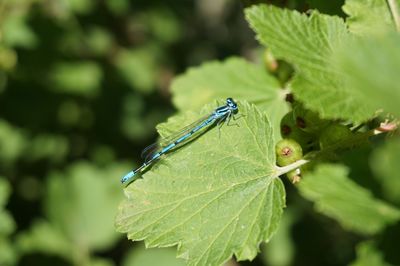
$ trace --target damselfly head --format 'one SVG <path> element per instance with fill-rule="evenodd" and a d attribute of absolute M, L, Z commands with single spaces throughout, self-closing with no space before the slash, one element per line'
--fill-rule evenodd
<path fill-rule="evenodd" d="M 238 111 L 238 107 L 236 102 L 231 98 L 227 98 L 226 100 L 226 104 L 235 115 Z"/>

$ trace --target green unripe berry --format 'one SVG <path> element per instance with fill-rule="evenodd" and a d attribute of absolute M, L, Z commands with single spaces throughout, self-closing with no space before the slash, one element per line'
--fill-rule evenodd
<path fill-rule="evenodd" d="M 276 147 L 277 164 L 280 166 L 285 166 L 295 162 L 303 157 L 302 149 L 299 143 L 292 139 L 282 139 L 277 143 L 275 149 Z"/>
<path fill-rule="evenodd" d="M 287 173 L 286 174 L 287 178 L 294 184 L 299 182 L 301 178 L 301 172 L 300 168 L 298 168 L 296 169 L 291 171 Z"/>
<path fill-rule="evenodd" d="M 293 110 L 294 114 L 294 119 L 297 126 L 299 128 L 303 131 L 310 133 L 317 133 L 324 129 L 329 123 L 329 121 L 320 118 L 318 114 L 312 111 L 306 109 L 299 103 L 294 106 Z"/>
<path fill-rule="evenodd" d="M 341 142 L 342 141 L 352 136 L 352 131 L 347 127 L 343 125 L 339 124 L 333 124 L 327 127 L 321 132 L 319 141 L 320 145 L 320 148 L 323 149 Z"/>
<path fill-rule="evenodd" d="M 276 75 L 281 84 L 284 84 L 288 82 L 288 80 L 290 80 L 294 73 L 294 70 L 292 66 L 285 61 L 281 60 L 278 60 L 278 67 Z"/>
<path fill-rule="evenodd" d="M 264 63 L 266 67 L 269 72 L 274 72 L 276 71 L 278 67 L 278 63 L 276 59 L 270 51 L 269 49 L 265 49 L 263 56 L 264 62 Z"/>
<path fill-rule="evenodd" d="M 284 138 L 290 135 L 293 130 L 294 130 L 296 126 L 295 122 L 293 118 L 293 112 L 289 112 L 284 116 L 283 117 L 280 124 L 281 132 L 282 137 Z"/>
<path fill-rule="evenodd" d="M 295 121 L 293 112 L 289 112 L 282 118 L 280 126 L 282 139 L 283 138 L 288 138 L 292 139 L 296 141 L 301 145 L 304 150 L 308 150 L 311 146 L 315 137 L 313 135 L 303 131 L 298 128 Z"/>

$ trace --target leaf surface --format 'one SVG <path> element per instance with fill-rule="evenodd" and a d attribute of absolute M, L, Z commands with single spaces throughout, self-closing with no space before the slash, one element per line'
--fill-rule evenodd
<path fill-rule="evenodd" d="M 394 140 L 386 142 L 384 146 L 376 150 L 373 154 L 370 161 L 371 166 L 376 178 L 380 181 L 385 197 L 386 196 L 392 201 L 400 204 L 400 180 L 399 176 L 400 170 L 399 160 L 400 156 L 400 140 Z"/>
<path fill-rule="evenodd" d="M 349 26 L 349 30 L 353 33 L 361 35 L 380 34 L 385 31 L 391 30 L 395 30 L 394 24 L 390 10 L 386 0 L 347 0 L 342 8 L 345 13 L 349 16 L 346 20 L 346 24 Z"/>
<path fill-rule="evenodd" d="M 131 240 L 145 240 L 146 247 L 166 247 L 178 244 L 178 256 L 187 260 L 189 265 L 219 265 L 226 262 L 234 253 L 238 260 L 252 259 L 256 256 L 261 242 L 269 240 L 277 228 L 285 203 L 285 194 L 283 185 L 276 171 L 273 135 L 268 118 L 255 107 L 245 102 L 239 102 L 239 110 L 244 116 L 237 120 L 238 126 L 222 126 L 220 135 L 216 126 L 192 142 L 167 156 L 159 162 L 139 180 L 133 183 L 125 189 L 127 198 L 120 206 L 116 222 L 118 230 L 127 234 Z M 158 127 L 161 135 L 170 133 L 167 129 L 178 128 L 184 119 L 187 125 L 201 115 L 193 113 L 186 113 L 185 116 L 175 117 Z M 202 113 L 209 113 L 216 105 L 204 108 Z"/>
<path fill-rule="evenodd" d="M 281 118 L 290 110 L 285 100 L 285 91 L 279 88 L 281 87 L 277 79 L 271 75 L 264 69 L 254 64 L 248 62 L 242 59 L 233 57 L 222 62 L 217 61 L 209 62 L 198 67 L 191 68 L 187 72 L 175 79 L 172 85 L 173 99 L 174 104 L 180 111 L 195 110 L 214 100 L 231 97 L 237 100 L 245 100 L 256 105 L 262 111 L 266 113 L 271 120 L 275 134 L 275 137 L 279 137 L 279 127 Z"/>
<path fill-rule="evenodd" d="M 400 220 L 400 211 L 380 200 L 373 197 L 371 193 L 357 184 L 347 177 L 349 170 L 345 167 L 340 165 L 326 164 L 322 164 L 313 172 L 305 175 L 304 179 L 299 185 L 300 193 L 306 198 L 314 202 L 316 210 L 336 220 L 347 229 L 360 233 L 367 234 L 374 234 L 379 232 L 387 225 Z"/>
<path fill-rule="evenodd" d="M 400 78 L 399 74 L 400 64 L 400 36 L 396 33 L 382 35 L 378 38 L 355 38 L 346 42 L 334 52 L 331 62 L 335 62 L 343 80 L 345 80 L 350 88 L 349 92 L 355 97 L 362 99 L 362 101 L 377 110 L 378 109 L 390 112 L 400 117 Z"/>
<path fill-rule="evenodd" d="M 355 97 L 337 74 L 331 63 L 331 56 L 334 48 L 349 37 L 349 33 L 343 20 L 338 17 L 325 15 L 314 12 L 310 15 L 302 14 L 296 11 L 283 9 L 271 6 L 259 5 L 246 9 L 246 17 L 261 43 L 270 48 L 274 55 L 285 60 L 294 65 L 296 73 L 291 85 L 293 92 L 298 99 L 304 103 L 307 108 L 319 113 L 322 118 L 337 119 L 349 119 L 355 121 L 363 121 L 372 117 L 375 110 L 362 101 L 364 99 Z"/>

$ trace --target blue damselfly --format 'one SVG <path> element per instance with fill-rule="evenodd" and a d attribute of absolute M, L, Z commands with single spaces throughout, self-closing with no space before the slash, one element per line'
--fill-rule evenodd
<path fill-rule="evenodd" d="M 201 134 L 205 132 L 205 130 L 216 124 L 221 126 L 225 121 L 229 121 L 233 116 L 238 113 L 238 107 L 235 101 L 231 98 L 226 98 L 226 104 L 217 108 L 209 115 L 195 122 L 181 130 L 177 133 L 170 136 L 163 140 L 163 144 L 157 143 L 149 146 L 143 150 L 142 155 L 144 162 L 139 168 L 128 173 L 121 179 L 121 183 L 126 185 L 137 179 L 138 174 L 144 171 L 148 167 L 160 159 L 160 157 L 186 144 Z"/>

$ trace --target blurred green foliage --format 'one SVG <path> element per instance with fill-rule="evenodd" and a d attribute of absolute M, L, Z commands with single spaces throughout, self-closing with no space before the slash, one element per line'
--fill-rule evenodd
<path fill-rule="evenodd" d="M 11 191 L 10 192 L 10 187 L 6 181 L 0 178 L 0 222 L 1 220 L 0 229 L 0 265 L 10 265 L 16 263 L 16 257 L 15 250 L 13 250 L 11 242 L 9 237 L 14 231 L 16 227 L 15 223 L 9 212 L 3 209 L 6 204 Z"/>
<path fill-rule="evenodd" d="M 80 265 L 110 266 L 115 265 L 182 265 L 182 261 L 175 259 L 175 249 L 146 249 L 141 245 L 128 242 L 125 235 L 115 233 L 114 218 L 123 195 L 119 182 L 120 176 L 140 162 L 140 150 L 155 139 L 155 126 L 173 113 L 169 91 L 171 79 L 188 68 L 209 60 L 223 59 L 231 55 L 242 56 L 257 62 L 262 61 L 262 51 L 258 48 L 253 35 L 243 17 L 243 6 L 259 2 L 266 2 L 303 11 L 314 7 L 325 13 L 344 16 L 341 7 L 344 1 L 292 0 L 288 1 L 245 1 L 214 0 L 180 1 L 108 0 L 101 1 L 81 0 L 0 0 L 0 265 Z M 296 211 L 287 213 L 276 236 L 255 261 L 244 265 L 345 265 L 353 261 L 353 265 L 367 265 L 368 261 L 400 263 L 400 258 L 396 248 L 387 244 L 399 229 L 397 224 L 383 233 L 378 244 L 385 247 L 378 250 L 362 237 L 346 232 L 331 220 L 312 212 L 312 207 L 288 187 L 287 191 L 288 203 L 295 207 Z M 363 179 L 376 195 L 399 204 L 398 182 L 394 187 L 391 177 L 398 167 L 396 163 L 399 143 L 384 145 L 373 154 L 372 175 L 377 179 Z M 349 174 L 364 173 L 368 158 L 360 156 Z M 276 72 L 277 79 L 290 76 L 291 69 Z M 191 103 L 185 99 L 180 102 L 183 107 L 191 110 Z M 184 94 L 186 84 L 178 89 Z M 380 181 L 381 187 L 375 184 L 376 180 Z"/>
<path fill-rule="evenodd" d="M 114 229 L 114 217 L 124 193 L 118 181 L 122 174 L 135 166 L 140 150 L 155 139 L 155 126 L 173 112 L 169 99 L 169 83 L 174 75 L 206 60 L 251 52 L 256 43 L 243 18 L 241 4 L 228 1 L 150 1 L 109 0 L 105 1 L 77 0 L 0 0 L 0 265 L 116 265 L 149 264 L 170 260 L 170 265 L 177 265 L 173 250 L 147 251 L 142 247 L 133 247 Z"/>

